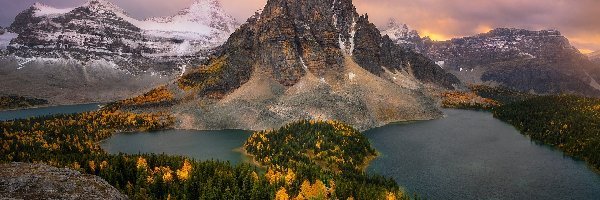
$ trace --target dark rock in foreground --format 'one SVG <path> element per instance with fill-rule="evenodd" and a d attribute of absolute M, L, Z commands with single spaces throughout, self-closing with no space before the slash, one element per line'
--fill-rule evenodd
<path fill-rule="evenodd" d="M 129 199 L 124 195 L 120 194 L 119 191 L 97 176 L 82 174 L 80 172 L 68 169 L 61 169 L 41 164 L 18 163 L 0 164 L 0 199 L 84 199 L 88 200 L 93 199 Z"/>

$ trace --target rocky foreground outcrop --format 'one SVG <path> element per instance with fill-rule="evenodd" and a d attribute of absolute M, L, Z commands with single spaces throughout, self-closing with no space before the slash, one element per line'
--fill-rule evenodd
<path fill-rule="evenodd" d="M 127 196 L 120 194 L 119 191 L 97 176 L 81 174 L 80 172 L 68 169 L 61 169 L 41 164 L 17 163 L 11 163 L 9 164 L 0 164 L 0 199 L 22 199 L 26 200 L 33 199 L 78 199 L 93 200 L 91 199 L 106 200 L 113 199 L 115 200 L 128 199 Z"/>

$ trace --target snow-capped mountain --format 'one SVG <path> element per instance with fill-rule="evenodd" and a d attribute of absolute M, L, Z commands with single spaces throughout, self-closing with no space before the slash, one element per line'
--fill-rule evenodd
<path fill-rule="evenodd" d="M 393 41 L 402 46 L 407 47 L 413 49 L 417 49 L 418 45 L 423 42 L 417 31 L 409 28 L 407 24 L 399 23 L 395 18 L 391 18 L 383 29 L 381 29 L 381 35 L 386 35 Z"/>
<path fill-rule="evenodd" d="M 534 31 L 510 28 L 497 28 L 489 32 L 467 37 L 457 38 L 447 41 L 433 41 L 428 38 L 419 38 L 417 33 L 395 25 L 382 31 L 392 38 L 396 38 L 396 42 L 406 47 L 413 48 L 433 60 L 439 65 L 453 73 L 467 83 L 501 85 L 521 91 L 546 94 L 551 93 L 574 93 L 592 96 L 600 96 L 600 65 L 592 63 L 586 56 L 582 54 L 557 30 L 546 30 Z"/>
<path fill-rule="evenodd" d="M 458 72 L 460 77 L 469 77 L 488 83 L 500 84 L 521 91 L 532 92 L 545 94 L 568 93 L 574 93 L 589 96 L 600 96 L 600 66 L 593 63 L 575 47 L 570 44 L 569 40 L 556 30 L 548 30 L 534 31 L 510 28 L 498 28 L 489 32 L 474 36 L 454 39 L 443 42 L 430 42 L 424 53 L 434 60 L 444 62 L 444 67 Z"/>
<path fill-rule="evenodd" d="M 189 64 L 197 64 L 198 60 L 193 58 L 201 57 L 214 48 L 222 44 L 238 25 L 236 21 L 224 12 L 217 0 L 197 0 L 188 8 L 173 16 L 140 20 L 131 17 L 121 8 L 106 0 L 91 0 L 83 5 L 75 8 L 66 8 L 60 9 L 39 3 L 35 4 L 17 16 L 14 23 L 10 26 L 9 31 L 18 35 L 7 48 L 10 53 L 19 57 L 28 58 L 34 57 L 72 59 L 83 61 L 98 60 L 108 60 L 130 71 L 135 72 L 159 65 L 168 68 L 178 69 L 179 65 Z"/>
<path fill-rule="evenodd" d="M 141 55 L 144 50 L 143 36 L 139 28 L 124 20 L 120 15 L 124 15 L 124 11 L 106 1 L 93 0 L 77 8 L 58 9 L 39 3 L 22 12 L 15 18 L 15 22 L 9 27 L 9 31 L 19 35 L 8 45 L 8 51 L 16 56 L 26 58 L 44 58 L 73 59 L 82 61 L 101 60 L 109 60 L 127 68 L 131 71 L 137 71 L 131 67 L 149 62 Z"/>
<path fill-rule="evenodd" d="M 176 37 L 180 39 L 198 39 L 204 37 L 213 37 L 216 43 L 223 43 L 234 30 L 239 26 L 238 22 L 223 10 L 218 0 L 196 0 L 190 7 L 182 10 L 176 15 L 172 16 L 151 18 L 135 24 L 142 29 L 148 31 L 148 34 L 160 37 Z"/>
<path fill-rule="evenodd" d="M 196 0 L 190 7 L 182 10 L 174 16 L 149 18 L 143 21 L 130 21 L 134 24 L 142 29 L 147 37 L 152 38 L 169 38 L 178 41 L 174 44 L 169 41 L 157 42 L 146 43 L 153 48 L 157 48 L 169 46 L 170 51 L 163 52 L 163 55 L 172 56 L 192 55 L 205 50 L 214 48 L 224 43 L 230 35 L 240 24 L 223 10 L 218 0 Z"/>
<path fill-rule="evenodd" d="M 61 104 L 81 103 L 102 101 L 106 102 L 130 97 L 158 85 L 164 84 L 183 74 L 186 68 L 203 63 L 209 53 L 222 44 L 238 25 L 234 19 L 225 13 L 216 0 L 197 0 L 187 9 L 183 10 L 174 16 L 141 20 L 129 16 L 127 12 L 116 5 L 106 0 L 89 0 L 86 4 L 72 8 L 56 8 L 39 3 L 35 4 L 18 14 L 6 33 L 0 35 L 0 81 L 0 94 L 15 94 L 47 99 L 52 103 Z"/>
<path fill-rule="evenodd" d="M 7 53 L 6 50 L 11 40 L 14 39 L 17 35 L 13 33 L 9 32 L 7 32 L 5 28 L 0 27 L 0 55 L 3 55 Z"/>

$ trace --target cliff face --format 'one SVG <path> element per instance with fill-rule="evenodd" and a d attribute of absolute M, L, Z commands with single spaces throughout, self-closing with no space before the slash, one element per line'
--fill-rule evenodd
<path fill-rule="evenodd" d="M 575 93 L 590 96 L 600 96 L 600 88 L 597 83 L 600 79 L 600 66 L 596 65 L 569 43 L 568 39 L 563 36 L 557 31 L 552 30 L 538 31 L 532 31 L 517 29 L 496 29 L 486 33 L 475 36 L 456 39 L 444 42 L 432 43 L 425 53 L 434 60 L 445 62 L 444 67 L 452 69 L 467 76 L 472 75 L 471 72 L 481 73 L 480 79 L 484 82 L 493 82 L 508 86 L 519 91 L 529 91 L 542 94 Z"/>
<path fill-rule="evenodd" d="M 501 85 L 521 91 L 545 94 L 572 93 L 590 96 L 600 96 L 600 65 L 592 62 L 569 43 L 568 39 L 555 30 L 532 31 L 520 29 L 500 28 L 474 36 L 453 39 L 448 41 L 432 41 L 427 38 L 423 38 L 419 41 L 411 40 L 409 36 L 397 40 L 402 46 L 413 47 L 420 52 L 460 78 L 463 82 L 481 84 Z M 395 34 L 394 29 L 384 31 L 389 34 L 404 36 L 401 34 Z"/>
<path fill-rule="evenodd" d="M 208 55 L 218 46 L 222 45 L 239 24 L 223 10 L 218 0 L 196 0 L 187 8 L 172 16 L 140 20 L 130 17 L 126 11 L 106 0 L 90 0 L 83 5 L 72 8 L 55 8 L 38 2 L 19 14 L 6 33 L 0 35 L 0 79 L 4 81 L 0 86 L 0 94 L 30 96 L 49 100 L 51 104 L 71 104 L 114 101 L 141 94 L 146 90 L 168 83 L 184 73 L 187 66 L 194 66 L 203 63 Z"/>
<path fill-rule="evenodd" d="M 286 86 L 293 86 L 308 73 L 327 79 L 340 79 L 344 76 L 338 72 L 345 66 L 344 56 L 350 57 L 363 68 L 377 75 L 381 75 L 385 71 L 401 70 L 414 72 L 416 78 L 427 83 L 448 88 L 453 88 L 452 84 L 459 84 L 458 80 L 452 75 L 445 72 L 428 59 L 418 54 L 408 50 L 404 50 L 395 45 L 388 39 L 383 39 L 374 25 L 368 22 L 368 16 L 359 16 L 350 0 L 310 1 L 295 1 L 273 0 L 267 3 L 262 13 L 255 16 L 234 33 L 211 62 L 219 63 L 224 72 L 219 83 L 204 85 L 203 92 L 215 92 L 226 93 L 238 87 L 248 79 L 255 66 L 263 66 L 268 74 L 280 83 Z M 190 86 L 203 82 L 194 78 L 202 76 L 197 73 L 184 77 L 183 83 Z"/>
<path fill-rule="evenodd" d="M 419 54 L 399 47 L 387 38 L 383 38 L 374 25 L 369 22 L 367 16 L 359 16 L 350 0 L 301 1 L 291 0 L 269 0 L 262 11 L 246 21 L 212 57 L 205 65 L 190 70 L 177 81 L 177 86 L 171 86 L 172 90 L 181 96 L 181 101 L 173 110 L 182 117 L 182 128 L 214 129 L 235 128 L 252 130 L 274 128 L 295 120 L 316 118 L 341 120 L 363 130 L 395 121 L 436 118 L 442 116 L 433 101 L 425 92 L 425 87 L 452 88 L 460 84 L 457 78 L 446 72 L 430 60 Z"/>
<path fill-rule="evenodd" d="M 8 47 L 9 54 L 23 58 L 39 58 L 68 59 L 86 62 L 101 60 L 107 60 L 128 71 L 135 74 L 151 69 L 166 73 L 177 71 L 181 65 L 192 64 L 199 64 L 199 60 L 214 48 L 222 44 L 237 27 L 238 23 L 223 11 L 217 0 L 197 0 L 188 8 L 181 11 L 176 15 L 142 20 L 138 20 L 131 17 L 121 8 L 105 0 L 91 0 L 84 5 L 73 8 L 60 9 L 37 3 L 19 14 L 9 28 L 10 32 L 18 35 Z"/>
<path fill-rule="evenodd" d="M 124 65 L 127 60 L 137 60 L 136 66 L 141 63 L 143 58 L 142 53 L 144 49 L 141 43 L 143 37 L 140 29 L 118 15 L 123 12 L 110 4 L 106 4 L 101 1 L 91 1 L 86 5 L 61 12 L 48 12 L 53 9 L 42 4 L 37 4 L 22 12 L 15 18 L 15 22 L 9 28 L 10 32 L 18 34 L 17 38 L 13 39 L 7 50 L 16 56 L 28 58 L 34 57 L 74 59 L 84 61 L 97 60 L 105 58 Z M 127 66 L 133 67 L 133 64 Z"/>
<path fill-rule="evenodd" d="M 100 178 L 95 176 L 82 174 L 79 172 L 67 169 L 61 169 L 40 164 L 16 163 L 0 164 L 0 193 L 2 198 L 13 199 L 96 199 L 100 200 L 108 199 L 121 200 L 128 199 L 127 196 L 120 194 L 119 191 Z"/>

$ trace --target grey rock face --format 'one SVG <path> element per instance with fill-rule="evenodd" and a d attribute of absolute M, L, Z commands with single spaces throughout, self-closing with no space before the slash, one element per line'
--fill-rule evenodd
<path fill-rule="evenodd" d="M 0 197 L 4 199 L 95 199 L 102 200 L 106 199 L 117 200 L 128 199 L 127 196 L 120 194 L 119 191 L 100 178 L 92 175 L 86 175 L 79 172 L 68 169 L 61 169 L 41 164 L 16 163 L 0 164 Z"/>
<path fill-rule="evenodd" d="M 190 6 L 173 16 L 139 20 L 130 17 L 124 10 L 105 0 L 90 0 L 84 5 L 74 8 L 55 8 L 38 3 L 20 13 L 10 27 L 8 32 L 0 36 L 0 94 L 15 94 L 47 99 L 53 104 L 64 104 L 98 102 L 104 102 L 128 98 L 144 92 L 158 85 L 165 84 L 183 73 L 187 67 L 200 65 L 215 48 L 223 43 L 230 34 L 238 27 L 238 23 L 221 8 L 218 0 L 196 0 Z"/>
<path fill-rule="evenodd" d="M 410 48 L 404 48 L 395 43 L 388 37 L 382 37 L 376 27 L 372 24 L 368 22 L 368 16 L 363 16 L 358 19 L 356 38 L 356 46 L 354 52 L 354 58 L 359 65 L 375 74 L 380 74 L 384 71 L 382 67 L 386 68 L 390 71 L 398 70 L 399 71 L 408 71 L 419 80 L 422 82 L 436 85 L 451 89 L 460 84 L 460 80 L 453 75 L 447 72 L 428 58 Z"/>
<path fill-rule="evenodd" d="M 197 0 L 188 8 L 173 16 L 143 20 L 138 20 L 130 17 L 124 10 L 105 0 L 92 0 L 81 6 L 70 9 L 58 9 L 38 3 L 19 14 L 9 28 L 11 32 L 17 33 L 18 37 L 12 40 L 8 50 L 10 54 L 24 58 L 49 58 L 72 59 L 85 62 L 96 60 L 107 60 L 130 72 L 135 74 L 151 69 L 168 73 L 176 71 L 183 65 L 199 65 L 205 56 L 211 52 L 213 48 L 221 44 L 237 26 L 237 22 L 223 11 L 217 0 Z M 210 32 L 201 34 L 197 32 Z M 204 28 L 188 27 L 196 26 Z"/>
<path fill-rule="evenodd" d="M 435 103 L 425 91 L 426 86 L 453 88 L 453 84 L 460 84 L 457 78 L 446 72 L 427 58 L 408 49 L 404 49 L 382 37 L 374 25 L 369 22 L 367 16 L 359 16 L 351 0 L 326 0 L 322 1 L 304 0 L 269 0 L 263 10 L 246 21 L 212 57 L 205 65 L 189 71 L 170 88 L 181 101 L 169 109 L 181 120 L 180 129 L 239 129 L 260 130 L 279 127 L 298 119 L 321 119 L 342 121 L 364 130 L 397 121 L 434 119 L 442 116 Z"/>
<path fill-rule="evenodd" d="M 478 84 L 498 84 L 521 91 L 545 94 L 568 93 L 573 93 L 590 96 L 600 96 L 600 65 L 592 62 L 569 43 L 568 39 L 555 30 L 532 31 L 520 29 L 498 28 L 489 32 L 470 37 L 458 38 L 447 41 L 438 42 L 423 38 L 420 42 L 412 43 L 419 51 L 465 81 Z"/>
<path fill-rule="evenodd" d="M 38 4 L 19 14 L 9 29 L 20 36 L 13 40 L 8 48 L 9 52 L 17 56 L 28 58 L 32 57 L 74 59 L 84 61 L 103 59 L 112 60 L 124 66 L 128 60 L 141 60 L 144 46 L 140 44 L 143 39 L 140 29 L 118 16 L 117 10 L 109 5 L 98 1 L 90 1 L 89 3 L 64 14 L 50 15 L 40 15 L 42 5 Z M 135 63 L 130 63 L 131 68 Z"/>
<path fill-rule="evenodd" d="M 386 35 L 394 42 L 405 48 L 416 50 L 417 52 L 421 51 L 420 47 L 421 47 L 424 40 L 420 37 L 419 33 L 415 30 L 410 29 L 407 24 L 400 23 L 393 18 L 388 21 L 385 27 L 381 31 L 381 35 Z"/>
<path fill-rule="evenodd" d="M 281 0 L 270 0 L 261 13 L 250 19 L 230 37 L 210 63 L 222 62 L 223 73 L 218 77 L 218 82 L 204 85 L 202 93 L 227 93 L 237 88 L 248 80 L 256 65 L 267 67 L 265 72 L 282 84 L 288 86 L 295 85 L 308 71 L 318 77 L 329 77 L 335 79 L 344 78 L 339 72 L 344 66 L 344 56 L 352 56 L 360 66 L 377 75 L 381 75 L 385 68 L 394 69 L 409 69 L 413 71 L 417 79 L 447 88 L 453 88 L 453 84 L 461 83 L 452 75 L 445 72 L 428 59 L 409 50 L 404 50 L 389 41 L 384 49 L 378 45 L 386 44 L 376 27 L 369 22 L 367 16 L 359 16 L 350 0 L 303 1 Z M 197 73 L 184 78 L 189 86 L 204 83 L 206 75 Z"/>
<path fill-rule="evenodd" d="M 530 91 L 544 94 L 567 93 L 576 93 L 591 96 L 600 96 L 600 89 L 593 86 L 600 78 L 600 66 L 593 64 L 582 54 L 570 44 L 568 40 L 557 31 L 552 30 L 536 31 L 530 31 L 518 29 L 496 29 L 485 34 L 457 39 L 445 42 L 433 43 L 425 52 L 434 60 L 445 62 L 445 67 L 456 71 L 483 70 L 481 80 L 485 82 L 495 82 L 522 91 Z"/>

